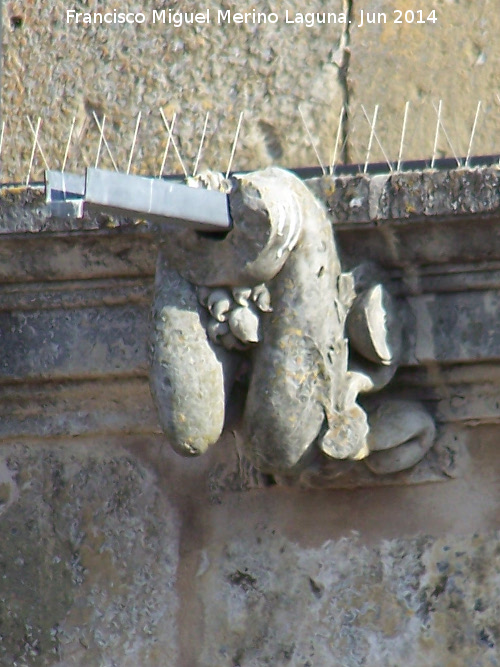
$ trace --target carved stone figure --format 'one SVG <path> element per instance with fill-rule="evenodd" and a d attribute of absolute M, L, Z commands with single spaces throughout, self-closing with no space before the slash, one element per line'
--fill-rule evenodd
<path fill-rule="evenodd" d="M 374 393 L 389 382 L 397 368 L 402 333 L 396 305 L 384 286 L 370 275 L 370 268 L 343 274 L 331 225 L 325 210 L 302 181 L 287 171 L 272 168 L 227 180 L 206 174 L 198 185 L 228 191 L 233 229 L 218 238 L 187 229 L 174 230 L 169 238 L 161 238 L 155 286 L 153 317 L 151 385 L 162 427 L 175 450 L 183 455 L 198 455 L 217 442 L 223 430 L 227 406 L 235 381 L 247 380 L 247 389 L 238 437 L 242 452 L 259 470 L 273 474 L 295 475 L 308 468 L 322 470 L 331 461 L 364 459 L 374 473 L 392 473 L 416 464 L 432 445 L 435 433 L 433 420 L 419 404 L 407 401 L 358 402 L 359 395 Z"/>

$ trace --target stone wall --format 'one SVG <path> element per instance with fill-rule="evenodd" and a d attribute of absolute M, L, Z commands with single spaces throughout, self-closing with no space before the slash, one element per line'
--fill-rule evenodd
<path fill-rule="evenodd" d="M 344 257 L 382 260 L 401 293 L 414 298 L 415 313 L 423 314 L 395 388 L 427 401 L 443 424 L 459 424 L 470 453 L 461 457 L 458 477 L 437 484 L 392 484 L 377 488 L 310 490 L 281 486 L 254 474 L 237 455 L 232 432 L 204 459 L 185 460 L 172 453 L 160 433 L 147 384 L 147 316 L 152 293 L 155 247 L 148 233 L 104 217 L 77 222 L 50 220 L 38 190 L 1 190 L 0 331 L 4 351 L 0 377 L 0 665 L 145 665 L 256 667 L 262 665 L 486 666 L 498 664 L 499 570 L 498 342 L 495 336 L 498 286 L 498 171 L 483 176 L 407 175 L 391 191 L 390 207 L 373 209 L 373 194 L 382 190 L 363 178 L 311 185 L 333 211 Z M 316 159 L 298 110 L 299 106 L 325 164 L 334 149 L 341 107 L 349 104 L 349 119 L 339 135 L 339 158 L 364 162 L 370 133 L 361 105 L 371 117 L 379 103 L 376 133 L 389 158 L 398 159 L 405 102 L 410 101 L 403 159 L 433 157 L 439 99 L 443 105 L 436 157 L 467 154 L 478 101 L 482 100 L 471 152 L 495 153 L 498 133 L 498 15 L 494 0 L 443 2 L 315 2 L 307 11 L 348 12 L 353 23 L 310 27 L 296 25 L 170 26 L 67 26 L 64 21 L 65 2 L 3 2 L 3 112 L 2 181 L 39 180 L 44 167 L 40 147 L 51 168 L 61 166 L 73 117 L 75 121 L 67 167 L 72 170 L 94 163 L 99 141 L 95 112 L 120 170 L 127 169 L 137 116 L 143 111 L 131 171 L 158 173 L 167 136 L 158 110 L 179 114 L 174 134 L 190 171 L 195 160 L 206 112 L 211 112 L 202 165 L 226 169 L 240 111 L 245 112 L 234 168 L 314 165 Z M 420 9 L 426 17 L 435 7 L 438 23 L 395 25 L 392 12 Z M 361 10 L 386 12 L 388 23 L 359 27 Z M 299 2 L 261 5 L 266 12 L 305 11 Z M 167 4 L 127 2 L 127 10 L 150 12 Z M 26 116 L 40 129 L 32 170 L 27 174 L 34 140 Z M 97 3 L 75 3 L 75 11 L 97 11 Z M 164 172 L 180 170 L 171 150 Z M 374 137 L 370 159 L 385 159 Z M 99 166 L 113 166 L 103 146 Z"/>
<path fill-rule="evenodd" d="M 39 144 L 51 169 L 61 167 L 74 118 L 75 122 L 67 163 L 68 171 L 95 164 L 99 141 L 99 125 L 105 120 L 104 133 L 117 167 L 124 171 L 128 166 L 138 114 L 142 114 L 131 165 L 132 171 L 155 175 L 160 169 L 168 136 L 159 113 L 161 107 L 169 120 L 178 113 L 174 132 L 188 172 L 193 170 L 207 111 L 210 115 L 201 165 L 226 171 L 240 112 L 245 111 L 233 168 L 254 169 L 273 163 L 288 167 L 318 165 L 311 138 L 325 166 L 333 160 L 341 109 L 346 104 L 347 114 L 339 135 L 336 161 L 365 162 L 371 129 L 364 112 L 371 120 L 378 104 L 376 137 L 372 137 L 370 159 L 399 158 L 405 103 L 409 102 L 402 159 L 467 155 L 479 100 L 481 104 L 471 147 L 472 154 L 490 154 L 498 150 L 499 106 L 496 78 L 500 57 L 495 0 L 480 0 L 472 5 L 465 0 L 423 0 L 417 7 L 406 1 L 380 0 L 367 4 L 356 0 L 316 1 L 305 6 L 298 2 L 260 2 L 257 11 L 278 17 L 277 23 L 217 23 L 218 12 L 242 10 L 234 2 L 183 3 L 182 11 L 210 11 L 210 24 L 176 26 L 153 21 L 153 11 L 169 10 L 165 3 L 132 0 L 119 9 L 146 15 L 144 24 L 110 25 L 66 23 L 67 2 L 26 2 L 4 1 L 2 109 L 6 124 L 2 152 L 2 182 L 26 181 L 33 144 L 33 130 L 40 117 Z M 287 10 L 289 21 L 297 19 L 297 13 L 332 13 L 337 17 L 328 24 L 285 23 Z M 118 4 L 76 3 L 75 12 L 117 10 Z M 41 179 L 44 162 L 38 147 L 29 179 Z M 164 172 L 182 171 L 174 151 L 170 150 Z M 113 167 L 105 145 L 100 154 L 100 166 Z M 441 123 L 436 140 L 437 111 L 441 99 Z M 310 132 L 309 139 L 299 108 Z"/>
<path fill-rule="evenodd" d="M 469 432 L 472 460 L 464 478 L 435 486 L 395 487 L 349 491 L 302 491 L 275 487 L 242 493 L 219 490 L 207 484 L 207 473 L 218 461 L 185 461 L 169 454 L 160 438 L 140 437 L 62 439 L 45 445 L 29 441 L 2 445 L 2 597 L 0 665 L 198 665 L 202 666 L 319 665 L 327 664 L 392 666 L 493 665 L 497 659 L 499 606 L 498 463 L 497 429 L 482 427 Z"/>

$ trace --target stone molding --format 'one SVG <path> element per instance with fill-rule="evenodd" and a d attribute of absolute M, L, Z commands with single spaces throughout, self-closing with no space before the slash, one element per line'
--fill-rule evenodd
<path fill-rule="evenodd" d="M 0 232 L 3 238 L 0 254 L 0 314 L 4 350 L 0 409 L 4 414 L 0 437 L 5 442 L 21 437 L 48 438 L 63 434 L 122 433 L 158 433 L 159 429 L 147 388 L 147 331 L 156 255 L 156 242 L 148 225 L 97 215 L 79 220 L 53 220 L 44 204 L 42 188 L 3 188 L 0 206 Z M 391 292 L 407 301 L 402 315 L 410 324 L 400 368 L 384 395 L 422 401 L 440 426 L 499 422 L 500 414 L 499 368 L 500 340 L 495 334 L 500 268 L 499 169 L 483 168 L 370 176 L 315 177 L 305 182 L 326 205 L 333 224 L 343 265 L 350 269 L 362 261 L 375 262 L 384 269 Z M 455 462 L 433 476 L 449 474 Z M 136 398 L 126 400 L 127 392 Z"/>

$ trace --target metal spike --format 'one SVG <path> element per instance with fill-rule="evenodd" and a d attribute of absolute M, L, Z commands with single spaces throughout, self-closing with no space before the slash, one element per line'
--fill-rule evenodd
<path fill-rule="evenodd" d="M 186 178 L 188 178 L 188 173 L 185 166 L 178 149 L 172 133 L 172 127 L 169 125 L 162 108 L 160 108 L 160 112 L 164 123 L 166 127 L 170 139 L 173 146 L 182 169 Z"/>
<path fill-rule="evenodd" d="M 226 173 L 226 179 L 229 176 L 231 169 L 236 149 L 236 147 L 239 135 L 244 114 L 243 110 L 240 114 L 233 142 L 230 156 Z"/>
<path fill-rule="evenodd" d="M 319 164 L 322 171 L 323 175 L 326 175 L 326 170 L 322 162 L 317 149 L 314 141 L 310 132 L 303 113 L 299 104 L 298 108 L 303 124 L 309 139 L 309 141 L 314 151 Z"/>
<path fill-rule="evenodd" d="M 465 164 L 467 168 L 469 165 L 470 157 L 472 149 L 473 141 L 477 125 L 477 122 L 482 103 L 481 101 L 478 101 L 474 120 L 470 138 L 466 159 Z"/>
<path fill-rule="evenodd" d="M 131 149 L 130 151 L 128 164 L 126 173 L 129 174 L 130 172 L 133 156 L 134 151 L 137 139 L 142 113 L 143 112 L 139 111 L 137 118 L 134 134 Z"/>
<path fill-rule="evenodd" d="M 381 143 L 375 130 L 376 117 L 377 113 L 374 113 L 374 117 L 373 122 L 374 123 L 370 122 L 368 115 L 363 105 L 360 105 L 363 112 L 367 121 L 372 129 L 374 137 L 383 155 L 391 173 L 394 171 L 393 166 L 386 153 Z M 375 111 L 378 112 L 379 105 L 376 104 Z"/>
<path fill-rule="evenodd" d="M 62 164 L 61 171 L 64 172 L 66 166 L 70 148 L 70 145 L 76 121 L 76 117 L 73 117 L 72 123 L 69 134 L 68 140 L 67 142 L 65 151 Z"/>
<path fill-rule="evenodd" d="M 399 172 L 401 169 L 402 159 L 404 146 L 404 142 L 406 131 L 407 120 L 410 103 L 411 102 L 407 101 L 405 107 L 402 127 L 401 138 L 399 150 L 396 170 Z"/>
<path fill-rule="evenodd" d="M 34 159 L 35 152 L 37 147 L 40 151 L 42 158 L 47 169 L 49 168 L 42 149 L 38 141 L 38 137 L 41 124 L 41 117 L 38 117 L 36 128 L 34 128 L 29 116 L 26 116 L 31 130 L 33 134 L 34 138 L 30 159 L 29 167 L 26 179 L 26 186 L 28 186 Z"/>
<path fill-rule="evenodd" d="M 455 159 L 457 163 L 457 166 L 460 167 L 461 163 L 455 151 L 447 132 L 441 117 L 440 122 L 440 126 L 444 134 L 450 148 Z M 438 110 L 433 102 L 433 107 L 436 113 L 438 114 Z"/>
<path fill-rule="evenodd" d="M 103 142 L 106 149 L 111 160 L 113 166 L 116 172 L 118 172 L 118 168 L 113 157 L 108 144 L 104 135 L 104 128 L 106 120 L 106 115 L 103 116 L 101 125 L 95 111 L 92 111 L 93 117 L 100 132 L 98 150 L 96 158 L 95 168 L 97 169 Z"/>
<path fill-rule="evenodd" d="M 32 147 L 30 158 L 29 166 L 25 182 L 27 187 L 29 184 L 29 180 L 30 176 L 36 148 L 36 140 L 39 129 L 40 123 L 40 118 L 39 118 L 37 123 L 36 132 Z M 31 121 L 30 123 L 30 128 L 31 126 Z"/>
<path fill-rule="evenodd" d="M 162 162 L 158 176 L 160 179 L 163 173 L 168 153 L 171 141 L 172 136 L 171 132 L 173 132 L 176 120 L 176 113 L 175 111 L 172 118 L 171 127 L 170 125 L 171 131 L 168 135 L 166 146 L 164 153 Z"/>
<path fill-rule="evenodd" d="M 332 160 L 331 158 L 329 173 L 332 175 L 334 174 L 335 167 L 339 142 L 341 133 L 343 126 L 345 108 L 343 105 L 341 108 L 335 143 Z"/>
<path fill-rule="evenodd" d="M 42 148 L 38 139 L 39 130 L 42 122 L 41 117 L 39 117 L 37 122 L 38 132 L 35 132 L 33 126 L 29 117 L 27 115 L 27 119 L 31 130 L 35 138 L 35 143 L 39 150 L 44 163 L 46 169 L 49 169 L 48 163 Z"/>
<path fill-rule="evenodd" d="M 345 104 L 344 109 L 345 116 L 344 123 L 349 121 L 349 125 L 348 132 L 346 132 L 340 148 L 340 155 L 345 155 L 347 147 L 349 147 L 349 155 L 359 155 L 359 151 L 357 149 L 357 144 L 354 140 L 356 137 L 356 124 L 359 107 L 359 103 L 354 103 L 350 105 Z"/>
<path fill-rule="evenodd" d="M 208 122 L 209 117 L 209 113 L 207 112 L 205 119 L 204 125 L 198 151 L 195 162 L 193 172 L 193 176 L 196 176 L 197 171 L 202 152 L 202 149 L 205 138 Z"/>
<path fill-rule="evenodd" d="M 435 135 L 434 140 L 433 151 L 430 168 L 434 170 L 435 161 L 436 157 L 438 140 L 439 136 L 439 131 L 441 124 L 442 100 L 439 100 L 439 103 L 437 113 L 437 121 Z"/>
<path fill-rule="evenodd" d="M 364 173 L 366 174 L 368 167 L 369 159 L 371 151 L 372 144 L 375 132 L 375 127 L 378 115 L 379 105 L 375 105 L 374 113 L 372 121 L 370 121 L 367 115 L 363 106 L 361 104 L 361 107 L 366 117 L 371 129 L 369 139 L 365 161 L 364 168 Z"/>
<path fill-rule="evenodd" d="M 104 114 L 102 120 L 102 124 L 100 125 L 95 111 L 93 111 L 93 116 L 98 127 L 100 131 L 100 135 L 99 140 L 95 163 L 95 167 L 97 170 L 100 157 L 101 150 L 104 136 L 104 128 L 106 120 L 106 116 Z"/>
<path fill-rule="evenodd" d="M 2 127 L 0 137 L 0 157 L 1 155 L 3 146 L 4 134 L 6 125 L 6 121 L 3 121 L 2 123 Z"/>

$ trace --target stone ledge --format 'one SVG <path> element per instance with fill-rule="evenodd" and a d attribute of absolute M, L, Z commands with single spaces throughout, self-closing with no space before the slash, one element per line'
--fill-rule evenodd
<path fill-rule="evenodd" d="M 396 172 L 392 173 L 310 177 L 304 180 L 327 208 L 335 224 L 367 223 L 419 221 L 431 219 L 437 222 L 449 217 L 480 216 L 489 216 L 500 211 L 500 165 L 469 168 L 463 167 L 452 169 Z M 144 232 L 145 226 L 123 218 L 115 218 L 107 215 L 91 216 L 85 215 L 81 221 L 72 219 L 66 220 L 52 218 L 44 200 L 44 188 L 42 184 L 25 187 L 21 186 L 4 186 L 0 188 L 0 233 L 12 234 L 30 232 L 62 233 L 76 231 L 94 231 L 117 228 Z M 301 170 L 305 173 L 312 170 Z"/>
<path fill-rule="evenodd" d="M 102 216 L 66 221 L 51 219 L 41 197 L 41 189 L 3 188 L 0 207 L 3 242 L 0 254 L 0 328 L 3 333 L 4 355 L 0 363 L 0 412 L 3 416 L 0 439 L 4 444 L 22 437 L 43 441 L 68 435 L 79 436 L 137 434 L 156 436 L 160 431 L 147 384 L 149 315 L 156 256 L 155 238 L 148 226 Z M 491 167 L 483 169 L 312 179 L 307 182 L 329 207 L 345 268 L 351 268 L 366 260 L 384 267 L 387 287 L 402 300 L 401 315 L 409 324 L 402 366 L 385 395 L 423 401 L 439 425 L 500 422 L 500 370 L 500 339 L 495 336 L 500 288 L 500 233 L 498 169 Z M 456 473 L 456 461 L 439 458 L 411 472 L 380 483 L 372 474 L 345 476 L 336 486 L 427 481 L 446 478 Z M 240 462 L 223 462 L 217 485 L 251 489 L 267 485 L 266 477 L 250 472 L 251 483 L 238 473 Z"/>

